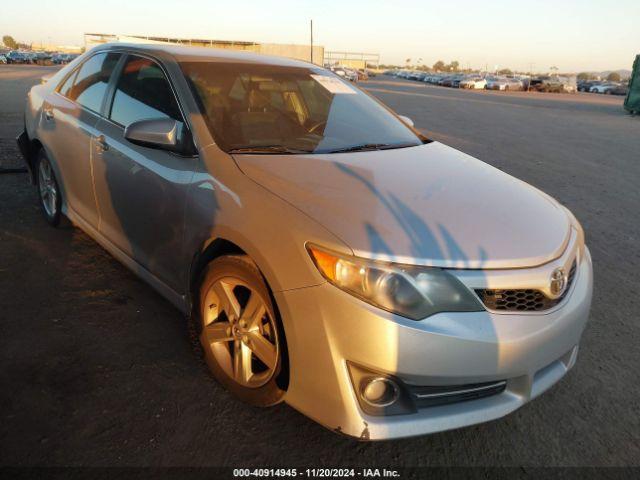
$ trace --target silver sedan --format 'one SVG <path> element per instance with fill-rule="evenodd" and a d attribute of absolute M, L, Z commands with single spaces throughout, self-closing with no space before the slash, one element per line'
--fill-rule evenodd
<path fill-rule="evenodd" d="M 24 132 L 17 140 L 39 190 L 44 218 L 54 226 L 68 218 L 179 308 L 195 324 L 208 365 L 216 379 L 243 401 L 266 407 L 283 401 L 336 432 L 363 439 L 384 439 L 436 432 L 491 420 L 512 412 L 559 381 L 575 363 L 592 296 L 592 265 L 581 226 L 569 211 L 546 194 L 478 160 L 428 138 L 366 93 L 323 68 L 305 62 L 236 52 L 173 46 L 112 44 L 101 46 L 82 55 L 28 94 Z"/>

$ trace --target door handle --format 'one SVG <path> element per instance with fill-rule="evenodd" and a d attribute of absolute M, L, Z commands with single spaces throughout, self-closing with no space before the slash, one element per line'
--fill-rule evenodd
<path fill-rule="evenodd" d="M 45 119 L 49 121 L 53 120 L 54 116 L 53 109 L 52 107 L 45 107 L 43 110 L 43 112 Z"/>
<path fill-rule="evenodd" d="M 109 150 L 109 146 L 104 135 L 100 135 L 96 138 L 96 142 L 100 151 L 105 151 Z"/>

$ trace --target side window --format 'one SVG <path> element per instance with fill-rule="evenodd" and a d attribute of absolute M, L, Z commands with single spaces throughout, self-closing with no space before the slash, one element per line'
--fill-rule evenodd
<path fill-rule="evenodd" d="M 59 92 L 81 105 L 95 112 L 100 112 L 101 105 L 105 94 L 110 77 L 120 56 L 118 53 L 98 53 L 82 64 L 77 73 L 72 87 L 66 91 L 68 80 Z"/>
<path fill-rule="evenodd" d="M 72 72 L 72 73 L 66 80 L 59 89 L 59 93 L 64 96 L 69 97 L 70 93 L 72 87 L 78 72 L 78 68 Z"/>
<path fill-rule="evenodd" d="M 143 119 L 170 118 L 180 122 L 183 121 L 178 105 L 169 83 L 162 70 L 154 61 L 139 56 L 130 56 L 127 60 L 117 84 L 109 117 L 116 123 L 126 127 L 132 123 Z"/>

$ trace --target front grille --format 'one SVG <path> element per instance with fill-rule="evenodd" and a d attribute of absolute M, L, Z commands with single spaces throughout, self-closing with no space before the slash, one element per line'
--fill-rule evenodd
<path fill-rule="evenodd" d="M 423 408 L 449 404 L 478 399 L 502 393 L 506 387 L 506 380 L 492 382 L 452 386 L 408 386 L 417 408 Z"/>
<path fill-rule="evenodd" d="M 577 268 L 575 260 L 568 274 L 567 285 L 563 295 L 555 299 L 550 298 L 543 294 L 540 290 L 532 289 L 476 289 L 475 291 L 483 303 L 489 310 L 500 311 L 523 311 L 538 312 L 547 310 L 553 308 L 562 301 L 569 290 L 574 280 Z"/>

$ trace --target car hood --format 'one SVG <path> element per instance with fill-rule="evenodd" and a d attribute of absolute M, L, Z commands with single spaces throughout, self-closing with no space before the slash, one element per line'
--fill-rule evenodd
<path fill-rule="evenodd" d="M 341 154 L 287 155 L 234 155 L 239 167 L 250 178 L 316 220 L 341 239 L 359 256 L 382 259 L 402 263 L 458 268 L 510 268 L 536 266 L 557 258 L 564 250 L 569 239 L 570 221 L 563 208 L 549 196 L 529 185 L 468 155 L 436 142 L 417 147 Z"/>

